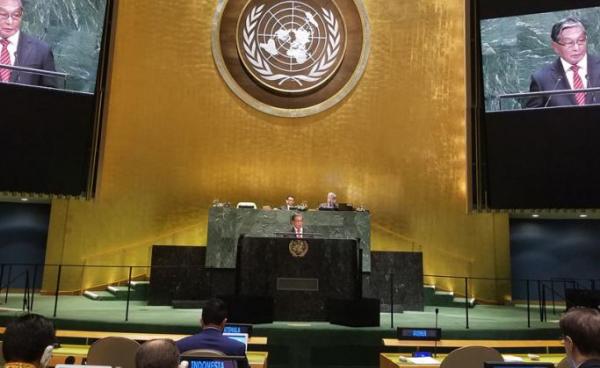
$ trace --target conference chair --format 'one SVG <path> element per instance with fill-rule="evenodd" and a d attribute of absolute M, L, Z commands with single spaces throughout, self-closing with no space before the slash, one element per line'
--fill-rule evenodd
<path fill-rule="evenodd" d="M 496 350 L 492 348 L 479 346 L 467 346 L 452 351 L 441 363 L 440 368 L 480 368 L 484 366 L 484 362 L 489 361 L 502 361 L 504 360 L 501 354 Z"/>
<path fill-rule="evenodd" d="M 93 343 L 90 348 L 87 357 L 87 364 L 92 365 L 103 365 L 126 368 L 135 368 L 135 356 L 140 344 L 133 340 L 121 337 L 107 337 L 98 340 Z"/>

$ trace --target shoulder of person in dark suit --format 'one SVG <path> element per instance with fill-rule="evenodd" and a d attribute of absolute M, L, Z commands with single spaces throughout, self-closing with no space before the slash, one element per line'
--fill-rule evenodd
<path fill-rule="evenodd" d="M 600 56 L 588 54 L 588 88 L 600 87 Z"/>
<path fill-rule="evenodd" d="M 600 360 L 596 359 L 592 359 L 583 363 L 578 367 L 580 368 L 600 368 Z"/>
<path fill-rule="evenodd" d="M 54 56 L 51 47 L 43 41 L 37 38 L 22 32 L 21 33 L 17 50 L 17 55 L 15 65 L 49 71 L 56 71 L 55 68 Z M 55 77 L 43 76 L 19 73 L 16 82 L 20 82 L 26 84 L 38 85 L 55 88 L 59 85 Z"/>
<path fill-rule="evenodd" d="M 546 64 L 532 73 L 529 92 L 548 91 L 564 88 L 564 83 L 568 83 L 559 57 L 557 58 L 551 63 Z M 530 98 L 525 102 L 526 108 L 544 107 L 550 96 L 535 96 Z"/>

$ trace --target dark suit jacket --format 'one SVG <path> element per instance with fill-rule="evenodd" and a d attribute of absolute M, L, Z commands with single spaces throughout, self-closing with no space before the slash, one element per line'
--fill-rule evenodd
<path fill-rule="evenodd" d="M 294 238 L 295 236 L 295 228 L 292 226 L 289 230 L 290 235 L 289 236 L 289 237 Z M 311 233 L 309 229 L 305 226 L 303 226 L 302 229 L 302 234 L 309 234 Z M 306 235 L 309 236 L 311 235 Z"/>
<path fill-rule="evenodd" d="M 182 339 L 176 342 L 176 344 L 181 354 L 187 351 L 195 349 L 210 349 L 220 351 L 229 356 L 245 356 L 246 354 L 244 344 L 222 335 L 221 331 L 211 328 L 207 328 L 197 334 Z M 246 361 L 237 366 L 240 368 L 248 367 L 247 359 Z"/>
<path fill-rule="evenodd" d="M 52 51 L 48 45 L 42 41 L 21 32 L 16 52 L 15 66 L 25 67 L 45 70 L 50 71 L 55 71 L 55 65 Z M 56 78 L 52 77 L 41 76 L 37 74 L 15 71 L 11 71 L 11 82 L 16 83 L 49 87 L 55 88 L 59 85 Z"/>
<path fill-rule="evenodd" d="M 588 360 L 580 365 L 579 368 L 600 368 L 600 360 Z"/>
<path fill-rule="evenodd" d="M 554 62 L 543 67 L 535 72 L 531 77 L 530 92 L 571 89 L 562 64 L 559 57 Z M 558 93 L 557 95 L 534 97 L 530 98 L 526 103 L 526 107 L 530 108 L 550 106 L 564 106 L 577 105 L 574 94 L 563 95 Z M 600 87 L 600 58 L 593 55 L 588 54 L 588 88 L 596 87 Z M 586 97 L 586 104 L 600 103 L 600 93 L 588 93 Z"/>

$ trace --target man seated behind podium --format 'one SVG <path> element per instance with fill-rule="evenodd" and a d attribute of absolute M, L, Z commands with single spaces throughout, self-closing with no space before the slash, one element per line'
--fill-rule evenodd
<path fill-rule="evenodd" d="M 288 195 L 285 201 L 285 204 L 280 207 L 280 209 L 285 210 L 291 210 L 296 209 L 295 198 L 294 196 L 290 195 Z"/>
<path fill-rule="evenodd" d="M 560 320 L 559 325 L 563 338 L 566 354 L 569 361 L 569 366 L 581 368 L 600 368 L 600 312 L 596 309 L 577 307 L 573 307 Z"/>
<path fill-rule="evenodd" d="M 553 63 L 546 65 L 535 72 L 531 77 L 530 92 L 578 89 L 600 87 L 600 58 L 587 54 L 587 33 L 584 25 L 578 18 L 568 17 L 553 25 L 551 33 L 551 45 L 558 57 Z M 571 93 L 567 94 L 546 95 L 531 97 L 526 104 L 526 108 L 557 106 L 582 105 L 596 103 L 596 97 L 594 93 Z"/>
<path fill-rule="evenodd" d="M 319 204 L 319 209 L 330 209 L 334 210 L 338 208 L 337 199 L 336 193 L 330 192 L 327 195 L 327 202 Z"/>
<path fill-rule="evenodd" d="M 207 349 L 216 350 L 221 352 L 228 356 L 246 356 L 246 348 L 244 344 L 238 341 L 229 338 L 223 335 L 223 330 L 227 321 L 227 307 L 221 299 L 214 298 L 207 301 L 202 311 L 201 323 L 202 331 L 199 333 L 179 340 L 176 344 L 181 354 L 184 355 L 186 351 L 197 349 Z M 245 360 L 237 364 L 239 368 L 247 368 L 249 363 Z"/>
<path fill-rule="evenodd" d="M 21 31 L 21 25 L 24 12 L 22 0 L 0 0 L 0 64 L 38 69 L 49 71 L 55 71 L 54 56 L 49 46 L 45 43 Z M 12 70 L 4 68 L 0 68 L 0 82 L 5 82 L 34 85 L 56 88 L 57 84 L 55 78 L 32 73 Z"/>

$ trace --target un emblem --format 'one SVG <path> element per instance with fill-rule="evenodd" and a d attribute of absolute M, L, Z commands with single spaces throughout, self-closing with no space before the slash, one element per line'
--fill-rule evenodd
<path fill-rule="evenodd" d="M 258 1 L 248 3 L 238 22 L 237 46 L 239 55 L 245 67 L 255 80 L 270 89 L 285 93 L 303 93 L 319 87 L 333 76 L 339 67 L 344 57 L 346 45 L 346 28 L 341 14 L 334 2 L 330 2 L 327 7 L 321 7 L 313 0 L 291 0 L 289 1 L 280 1 L 270 4 Z"/>
<path fill-rule="evenodd" d="M 366 68 L 370 47 L 370 31 L 367 15 L 362 0 L 220 0 L 217 6 L 212 39 L 213 56 L 218 70 L 224 81 L 240 99 L 257 109 L 269 114 L 287 117 L 301 117 L 318 113 L 334 106 L 342 101 L 357 85 Z"/>
<path fill-rule="evenodd" d="M 296 258 L 300 258 L 304 257 L 307 253 L 309 249 L 309 246 L 306 240 L 301 240 L 295 239 L 297 240 L 292 240 L 289 244 L 289 250 L 291 255 Z"/>

